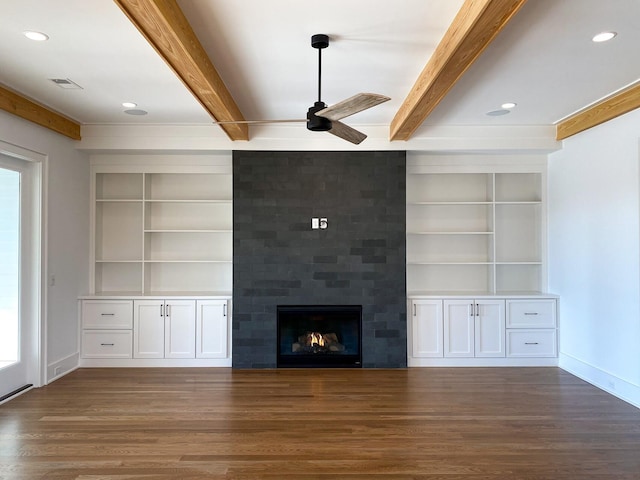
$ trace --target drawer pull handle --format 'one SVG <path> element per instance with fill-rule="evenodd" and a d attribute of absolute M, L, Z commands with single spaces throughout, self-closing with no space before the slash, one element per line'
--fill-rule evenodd
<path fill-rule="evenodd" d="M 101 313 L 101 316 L 113 316 L 116 314 L 112 313 Z"/>
<path fill-rule="evenodd" d="M 525 342 L 525 345 L 537 345 L 540 343 L 538 342 Z"/>
<path fill-rule="evenodd" d="M 536 312 L 525 312 L 524 315 L 538 315 L 538 313 Z"/>
<path fill-rule="evenodd" d="M 114 346 L 114 343 L 101 343 L 101 346 Z"/>

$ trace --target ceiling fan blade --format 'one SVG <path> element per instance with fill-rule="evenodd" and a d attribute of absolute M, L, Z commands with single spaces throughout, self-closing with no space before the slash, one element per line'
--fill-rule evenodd
<path fill-rule="evenodd" d="M 387 101 L 390 100 L 390 97 L 378 94 L 368 93 L 359 93 L 351 97 L 317 112 L 316 115 L 326 118 L 332 121 L 336 121 Z"/>
<path fill-rule="evenodd" d="M 238 120 L 232 121 L 217 121 L 211 122 L 216 125 L 229 124 L 263 124 L 286 123 L 306 123 L 308 119 L 270 119 L 272 120 L 266 119 L 268 120 Z"/>
<path fill-rule="evenodd" d="M 328 132 L 338 137 L 357 145 L 367 138 L 367 135 L 351 127 L 350 127 L 343 123 L 338 121 L 332 121 L 332 128 Z"/>

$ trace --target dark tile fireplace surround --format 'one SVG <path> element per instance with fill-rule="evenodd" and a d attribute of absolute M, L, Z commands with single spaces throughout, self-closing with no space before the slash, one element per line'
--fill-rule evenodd
<path fill-rule="evenodd" d="M 235 151 L 233 155 L 234 208 L 233 243 L 233 368 L 275 368 L 278 364 L 278 308 L 286 309 L 292 306 L 361 306 L 361 366 L 367 368 L 397 368 L 406 366 L 405 199 L 405 152 L 275 152 Z M 312 229 L 312 218 L 327 218 L 327 228 Z"/>

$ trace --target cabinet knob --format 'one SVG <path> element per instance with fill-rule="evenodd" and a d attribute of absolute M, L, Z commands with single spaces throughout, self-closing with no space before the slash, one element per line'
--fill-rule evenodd
<path fill-rule="evenodd" d="M 113 316 L 116 314 L 112 313 L 101 313 L 101 316 Z"/>
<path fill-rule="evenodd" d="M 526 312 L 524 313 L 525 317 L 527 315 L 538 315 L 538 313 L 536 312 Z"/>
<path fill-rule="evenodd" d="M 114 346 L 114 343 L 101 343 L 101 346 Z"/>
<path fill-rule="evenodd" d="M 537 345 L 540 343 L 538 342 L 525 342 L 525 345 Z"/>

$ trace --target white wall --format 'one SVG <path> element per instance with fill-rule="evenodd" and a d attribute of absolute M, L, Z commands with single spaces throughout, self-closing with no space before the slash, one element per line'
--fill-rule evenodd
<path fill-rule="evenodd" d="M 77 142 L 4 112 L 0 111 L 0 140 L 47 156 L 48 174 L 46 206 L 48 210 L 48 228 L 46 234 L 48 246 L 48 259 L 47 268 L 49 276 L 55 275 L 55 285 L 47 287 L 47 302 L 46 309 L 48 322 L 46 351 L 47 381 L 54 377 L 57 367 L 60 375 L 78 365 L 78 329 L 77 296 L 88 292 L 89 224 L 89 166 L 88 155 L 75 149 Z"/>
<path fill-rule="evenodd" d="M 549 156 L 549 290 L 560 295 L 560 366 L 594 384 L 636 405 L 640 406 L 640 235 L 640 190 L 639 163 L 640 109 L 564 140 L 563 149 Z"/>

